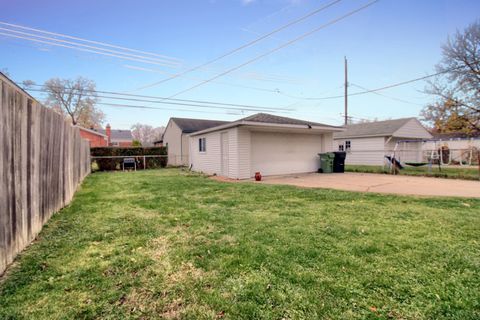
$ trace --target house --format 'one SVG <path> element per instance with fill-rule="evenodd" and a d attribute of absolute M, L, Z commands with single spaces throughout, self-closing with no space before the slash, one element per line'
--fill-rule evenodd
<path fill-rule="evenodd" d="M 153 142 L 154 147 L 163 147 L 163 136 L 162 134 L 162 138 Z"/>
<path fill-rule="evenodd" d="M 132 134 L 130 130 L 112 130 L 110 125 L 108 123 L 105 129 L 106 130 L 101 129 L 97 131 L 103 134 L 105 134 L 108 138 L 108 146 L 125 147 L 131 147 L 133 142 L 133 138 Z"/>
<path fill-rule="evenodd" d="M 421 162 L 423 158 L 422 151 L 422 140 L 432 139 L 432 135 L 425 129 L 418 119 L 411 117 L 391 120 L 362 123 L 347 125 L 345 131 L 334 134 L 334 150 L 347 151 L 346 164 L 357 165 L 383 165 L 385 160 L 385 156 L 392 154 L 398 141 L 396 157 L 402 161 Z"/>
<path fill-rule="evenodd" d="M 226 121 L 179 118 L 170 118 L 170 119 L 164 131 L 162 144 L 167 147 L 168 153 L 168 165 L 175 166 L 186 166 L 189 162 L 189 134 L 227 123 Z"/>
<path fill-rule="evenodd" d="M 77 126 L 80 132 L 81 137 L 89 141 L 90 145 L 91 148 L 98 147 L 104 147 L 108 146 L 108 139 L 107 135 L 99 132 L 93 129 L 89 129 L 79 126 Z"/>
<path fill-rule="evenodd" d="M 258 172 L 265 176 L 309 172 L 316 172 L 319 167 L 319 160 L 318 153 L 332 151 L 333 133 L 343 131 L 342 127 L 283 117 L 263 113 L 259 113 L 236 121 L 222 124 L 191 133 L 189 141 L 190 153 L 190 165 L 193 170 L 211 174 L 215 174 L 235 179 L 244 179 L 252 177 Z"/>
<path fill-rule="evenodd" d="M 423 150 L 425 154 L 430 155 L 440 154 L 438 150 L 442 149 L 442 163 L 447 164 L 456 164 L 465 163 L 470 164 L 478 162 L 475 150 L 480 150 L 480 133 L 464 134 L 466 133 L 433 133 L 433 139 L 424 143 L 423 146 Z"/>

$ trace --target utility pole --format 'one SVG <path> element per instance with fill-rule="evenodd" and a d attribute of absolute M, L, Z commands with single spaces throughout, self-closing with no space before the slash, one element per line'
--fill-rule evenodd
<path fill-rule="evenodd" d="M 348 123 L 348 64 L 346 56 L 345 55 L 344 60 L 345 77 L 344 90 L 344 125 L 346 126 Z"/>

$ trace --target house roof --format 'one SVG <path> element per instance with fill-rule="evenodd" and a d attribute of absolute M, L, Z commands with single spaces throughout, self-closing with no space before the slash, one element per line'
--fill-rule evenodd
<path fill-rule="evenodd" d="M 338 127 L 320 123 L 291 118 L 279 116 L 274 115 L 265 113 L 259 113 L 237 120 L 240 121 L 257 122 L 264 123 L 279 124 L 294 125 L 298 125 L 330 127 L 338 128 Z"/>
<path fill-rule="evenodd" d="M 335 138 L 351 137 L 380 136 L 391 136 L 398 130 L 411 120 L 417 118 L 411 117 L 407 118 L 402 118 L 398 119 L 381 121 L 369 122 L 347 125 L 345 131 L 337 133 L 335 133 Z"/>
<path fill-rule="evenodd" d="M 104 137 L 107 137 L 106 134 L 105 134 L 93 129 L 90 129 L 83 127 L 77 125 L 76 128 L 77 126 L 80 130 L 88 132 L 94 134 Z"/>
<path fill-rule="evenodd" d="M 133 140 L 133 138 L 132 134 L 130 130 L 125 130 L 111 129 L 111 135 L 110 139 L 113 141 L 114 140 Z M 103 134 L 106 134 L 106 130 L 104 129 L 100 129 L 97 131 Z"/>
<path fill-rule="evenodd" d="M 212 120 L 197 119 L 183 118 L 171 118 L 171 120 L 175 122 L 182 131 L 184 133 L 191 133 L 207 129 L 228 123 L 228 121 Z"/>
<path fill-rule="evenodd" d="M 439 140 L 467 139 L 476 138 L 474 139 L 480 138 L 480 133 L 475 133 L 469 134 L 458 132 L 455 132 L 451 133 L 432 133 L 434 139 Z"/>
<path fill-rule="evenodd" d="M 297 119 L 277 116 L 264 113 L 259 113 L 231 122 L 226 122 L 220 125 L 202 130 L 193 133 L 193 135 L 201 134 L 213 131 L 221 130 L 237 126 L 253 126 L 275 128 L 275 130 L 284 129 L 288 129 L 301 130 L 308 129 L 323 130 L 327 129 L 329 131 L 342 131 L 344 127 L 333 126 L 325 124 L 313 122 Z"/>

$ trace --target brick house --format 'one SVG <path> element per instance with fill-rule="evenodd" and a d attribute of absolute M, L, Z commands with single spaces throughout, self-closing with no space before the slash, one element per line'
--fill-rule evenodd
<path fill-rule="evenodd" d="M 93 129 L 88 129 L 83 127 L 77 126 L 79 129 L 81 137 L 89 141 L 90 142 L 90 146 L 91 148 L 98 147 L 104 147 L 108 146 L 108 137 L 107 135 L 97 131 Z"/>
<path fill-rule="evenodd" d="M 105 134 L 108 138 L 108 146 L 125 147 L 131 147 L 133 142 L 133 138 L 132 134 L 130 130 L 115 130 L 117 129 L 112 130 L 110 125 L 108 123 L 105 129 L 106 130 L 101 129 L 97 131 L 103 134 Z"/>
<path fill-rule="evenodd" d="M 90 147 L 105 147 L 109 146 L 124 147 L 132 147 L 133 137 L 130 130 L 112 130 L 110 125 L 108 123 L 105 129 L 89 129 L 78 126 L 80 133 L 82 137 L 90 142 Z"/>

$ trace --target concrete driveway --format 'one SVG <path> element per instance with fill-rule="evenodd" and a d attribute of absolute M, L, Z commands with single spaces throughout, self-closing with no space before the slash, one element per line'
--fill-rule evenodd
<path fill-rule="evenodd" d="M 425 177 L 399 176 L 380 174 L 356 173 L 343 173 L 323 174 L 312 173 L 283 176 L 276 176 L 264 177 L 261 183 L 268 184 L 281 184 L 292 185 L 301 187 L 322 188 L 328 188 L 341 190 L 395 194 L 425 196 L 442 196 L 463 197 L 480 198 L 480 181 L 473 181 Z"/>

